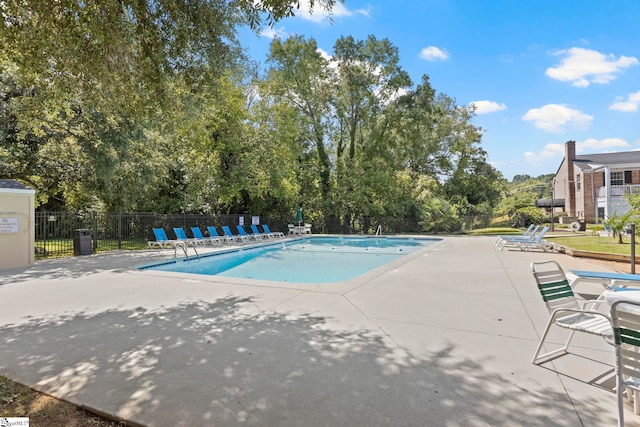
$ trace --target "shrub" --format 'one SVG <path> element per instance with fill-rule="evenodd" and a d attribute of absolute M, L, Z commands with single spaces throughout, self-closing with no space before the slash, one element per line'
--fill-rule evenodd
<path fill-rule="evenodd" d="M 540 209 L 530 206 L 528 207 L 524 207 L 517 210 L 512 223 L 513 227 L 521 227 L 528 226 L 531 224 L 543 224 L 546 220 L 546 215 Z"/>

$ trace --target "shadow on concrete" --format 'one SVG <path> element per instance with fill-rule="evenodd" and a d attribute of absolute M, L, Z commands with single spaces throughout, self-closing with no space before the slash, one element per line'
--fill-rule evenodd
<path fill-rule="evenodd" d="M 590 398 L 574 403 L 564 394 L 548 389 L 532 391 L 520 386 L 517 378 L 483 371 L 483 360 L 453 358 L 455 347 L 451 345 L 422 359 L 413 358 L 385 337 L 365 330 L 336 331 L 327 318 L 317 316 L 250 312 L 255 298 L 229 297 L 212 302 L 196 301 L 159 309 L 110 310 L 97 314 L 82 314 L 35 319 L 26 324 L 0 327 L 0 374 L 58 397 L 145 425 L 164 426 L 248 425 L 309 426 L 423 426 L 427 425 L 472 426 L 569 426 L 579 413 L 601 413 L 603 402 Z"/>
<path fill-rule="evenodd" d="M 39 279 L 55 279 L 78 278 L 106 271 L 117 273 L 135 269 L 139 266 L 154 261 L 168 259 L 172 259 L 174 254 L 173 249 L 152 251 L 132 251 L 110 252 L 101 254 L 37 261 L 34 265 L 24 268 L 4 270 L 0 278 L 0 286 L 12 283 L 16 283 Z"/>

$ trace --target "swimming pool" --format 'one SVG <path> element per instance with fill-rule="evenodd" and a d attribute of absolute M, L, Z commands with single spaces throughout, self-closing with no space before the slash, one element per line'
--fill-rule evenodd
<path fill-rule="evenodd" d="M 403 238 L 387 237 L 383 238 L 361 237 L 314 237 L 281 241 L 261 246 L 243 248 L 212 254 L 196 259 L 172 261 L 154 265 L 141 267 L 141 269 L 167 271 L 228 277 L 299 283 L 331 283 L 350 279 L 399 259 L 441 239 L 427 238 Z"/>

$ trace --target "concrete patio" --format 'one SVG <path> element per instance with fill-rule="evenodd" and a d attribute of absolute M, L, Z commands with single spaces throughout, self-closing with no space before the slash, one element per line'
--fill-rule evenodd
<path fill-rule="evenodd" d="M 557 259 L 565 269 L 610 271 L 600 263 L 559 254 L 495 249 L 492 237 L 448 237 L 387 267 L 345 283 L 330 285 L 289 285 L 135 270 L 136 266 L 154 259 L 173 257 L 173 250 L 123 252 L 40 262 L 28 269 L 2 271 L 0 278 L 0 374 L 92 410 L 148 426 L 616 426 L 612 348 L 595 336 L 576 336 L 572 353 L 538 367 L 529 363 L 548 317 L 528 267 L 531 261 Z M 627 426 L 640 426 L 640 419 L 627 404 Z M 584 287 L 578 290 L 592 295 L 601 289 Z M 552 334 L 548 343 L 560 342 L 561 334 Z"/>

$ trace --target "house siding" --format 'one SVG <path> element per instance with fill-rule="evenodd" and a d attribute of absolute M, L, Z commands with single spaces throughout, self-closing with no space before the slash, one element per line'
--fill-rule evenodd
<path fill-rule="evenodd" d="M 606 185 L 606 173 L 618 172 L 618 178 L 623 178 L 619 184 L 640 186 L 640 152 L 634 151 L 630 152 L 608 153 L 575 156 L 575 141 L 566 141 L 565 146 L 565 155 L 554 179 L 554 198 L 565 198 L 565 210 L 567 215 L 579 218 L 591 223 L 597 222 L 599 207 L 607 215 L 626 212 L 630 207 L 619 187 L 615 192 L 608 191 L 607 197 L 597 197 L 598 190 Z M 576 189 L 579 181 L 581 189 Z M 623 191 L 629 190 L 625 187 Z"/>

